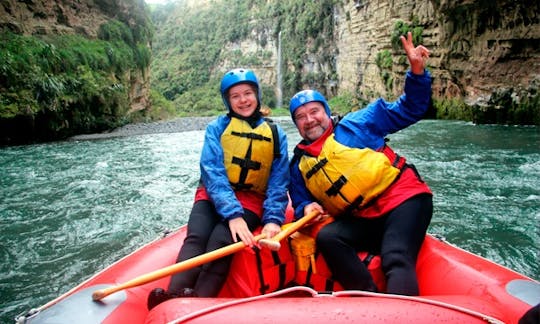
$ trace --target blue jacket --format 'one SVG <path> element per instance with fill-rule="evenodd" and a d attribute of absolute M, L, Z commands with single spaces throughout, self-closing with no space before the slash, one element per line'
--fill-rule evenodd
<path fill-rule="evenodd" d="M 229 182 L 225 169 L 223 151 L 221 144 L 221 138 L 222 134 L 230 122 L 230 117 L 223 115 L 214 120 L 207 127 L 200 162 L 201 178 L 208 195 L 214 204 L 219 215 L 226 219 L 230 219 L 240 217 L 244 214 L 244 210 L 241 204 L 236 197 L 233 189 Z M 281 155 L 273 160 L 265 199 L 263 205 L 263 215 L 261 221 L 263 225 L 271 222 L 280 225 L 284 222 L 285 212 L 288 203 L 287 188 L 289 184 L 288 153 L 288 147 L 286 135 L 282 128 L 277 125 Z M 257 125 L 263 123 L 264 119 L 260 118 Z"/>
<path fill-rule="evenodd" d="M 371 103 L 363 109 L 346 114 L 339 122 L 334 129 L 335 139 L 340 143 L 353 148 L 370 148 L 374 150 L 380 149 L 384 146 L 385 138 L 388 134 L 394 133 L 411 125 L 422 119 L 429 106 L 431 95 L 431 77 L 427 69 L 423 75 L 416 75 L 408 71 L 406 75 L 404 93 L 394 102 L 389 103 L 380 98 Z M 294 159 L 290 166 L 291 180 L 289 191 L 295 212 L 295 218 L 302 218 L 304 207 L 315 200 L 306 188 L 298 166 L 298 160 Z"/>

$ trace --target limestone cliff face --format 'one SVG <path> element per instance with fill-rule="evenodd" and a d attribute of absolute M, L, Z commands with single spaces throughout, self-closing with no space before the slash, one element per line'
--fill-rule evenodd
<path fill-rule="evenodd" d="M 336 62 L 336 67 L 339 77 L 339 91 L 357 92 L 368 98 L 378 97 L 386 94 L 385 87 L 375 60 L 378 53 L 384 50 L 391 50 L 391 35 L 395 22 L 399 20 L 409 22 L 413 15 L 417 18 L 420 24 L 428 27 L 424 35 L 424 45 L 432 50 L 430 64 L 436 65 L 441 56 L 437 51 L 437 39 L 439 35 L 438 25 L 434 21 L 434 9 L 430 2 L 424 1 L 394 1 L 382 0 L 380 1 L 348 1 L 340 11 L 337 20 L 337 26 L 336 45 L 339 51 Z M 403 69 L 394 72 L 394 82 L 403 82 Z M 399 92 L 403 88 L 396 84 L 393 88 Z M 393 64 L 394 69 L 400 65 Z"/>
<path fill-rule="evenodd" d="M 123 22 L 131 27 L 139 23 L 138 19 L 144 13 L 145 7 L 144 0 L 53 0 L 0 0 L 0 30 L 9 30 L 15 33 L 27 35 L 70 34 L 78 34 L 93 39 L 97 38 L 97 34 L 100 26 L 113 18 Z M 137 70 L 131 71 L 123 77 L 130 86 L 129 93 L 132 111 L 144 109 L 148 104 L 150 87 L 149 82 L 149 68 L 143 71 Z"/>
<path fill-rule="evenodd" d="M 381 96 L 390 100 L 400 95 L 403 88 L 404 73 L 408 66 L 403 50 L 392 46 L 392 35 L 398 22 L 422 29 L 422 43 L 432 51 L 427 65 L 433 77 L 433 96 L 435 100 L 450 102 L 456 101 L 458 105 L 466 104 L 465 115 L 472 115 L 473 120 L 484 123 L 527 123 L 529 118 L 538 111 L 540 76 L 540 2 L 536 0 L 399 0 L 348 0 L 337 1 L 333 9 L 333 37 L 325 37 L 322 47 L 315 52 L 305 51 L 300 69 L 303 76 L 311 74 L 326 75 L 323 80 L 301 86 L 322 88 L 329 96 L 348 93 L 370 100 Z M 264 83 L 276 85 L 275 76 L 278 41 L 272 38 L 263 49 L 257 42 L 257 34 L 234 45 L 247 57 L 261 50 L 273 50 L 268 62 L 255 68 Z M 391 53 L 392 64 L 388 71 L 382 72 L 376 61 L 378 55 L 383 52 Z M 512 116 L 516 109 L 525 111 L 525 117 L 515 121 Z M 290 62 L 298 58 L 284 57 L 285 67 L 290 71 L 295 69 Z M 540 124 L 540 117 L 533 117 L 533 123 Z M 314 40 L 305 38 L 307 45 Z M 327 18 L 313 16 L 312 20 Z"/>
<path fill-rule="evenodd" d="M 446 72 L 447 78 L 440 84 L 439 95 L 454 95 L 453 87 L 458 89 L 460 94 L 471 100 L 481 99 L 491 95 L 494 90 L 511 89 L 517 92 L 523 89 L 538 88 L 540 81 L 540 3 L 534 0 L 510 1 L 440 1 L 440 4 L 435 6 L 436 20 L 440 27 L 438 42 L 441 57 L 439 69 Z"/>
<path fill-rule="evenodd" d="M 0 8 L 0 23 L 3 28 L 7 28 L 18 34 L 32 35 L 39 34 L 82 34 L 93 38 L 97 38 L 97 30 L 100 25 L 110 18 L 104 14 L 98 3 L 91 1 L 58 1 L 36 0 L 21 1 L 11 0 L 2 0 Z"/>
<path fill-rule="evenodd" d="M 347 1 L 339 10 L 337 17 L 336 42 L 339 52 L 335 63 L 339 78 L 339 91 L 356 91 L 368 97 L 385 94 L 385 88 L 374 60 L 378 51 L 391 49 L 390 38 L 395 22 L 399 20 L 409 23 L 415 19 L 423 29 L 423 44 L 432 50 L 429 64 L 434 80 L 434 98 L 460 98 L 474 106 L 481 106 L 485 103 L 498 104 L 493 101 L 504 93 L 516 101 L 528 96 L 537 95 L 540 82 L 540 3 L 535 0 L 501 0 L 485 1 L 463 0 L 406 0 L 402 1 L 386 0 Z M 394 63 L 393 77 L 395 97 L 402 89 L 403 71 Z M 393 58 L 396 63 L 399 59 L 395 54 Z"/>

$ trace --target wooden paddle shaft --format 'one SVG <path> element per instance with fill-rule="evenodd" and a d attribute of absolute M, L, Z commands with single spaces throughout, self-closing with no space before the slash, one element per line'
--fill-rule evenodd
<path fill-rule="evenodd" d="M 247 247 L 242 241 L 240 241 L 221 248 L 189 259 L 157 270 L 140 276 L 119 285 L 95 291 L 92 295 L 93 301 L 98 301 L 115 292 L 126 289 L 138 286 L 190 269 L 206 263 L 237 252 Z M 295 232 L 317 216 L 319 213 L 314 211 L 303 217 L 298 221 L 291 223 L 291 225 L 279 233 L 270 240 L 265 240 L 266 235 L 262 234 L 255 236 L 255 241 L 262 243 L 263 246 L 267 246 L 273 250 L 278 250 L 282 246 L 278 242 Z"/>
<path fill-rule="evenodd" d="M 297 231 L 315 218 L 319 215 L 319 211 L 312 211 L 307 215 L 294 222 L 289 226 L 270 239 L 263 238 L 259 240 L 259 244 L 263 247 L 267 248 L 273 251 L 278 251 L 281 247 L 280 241 Z"/>
<path fill-rule="evenodd" d="M 98 301 L 115 292 L 126 289 L 142 285 L 159 279 L 168 276 L 193 268 L 206 263 L 234 253 L 240 251 L 247 246 L 241 241 L 240 241 L 215 250 L 189 259 L 154 271 L 135 278 L 122 284 L 115 286 L 95 291 L 92 295 L 93 301 Z M 264 233 L 259 235 L 255 236 L 255 240 L 258 241 L 264 238 Z"/>

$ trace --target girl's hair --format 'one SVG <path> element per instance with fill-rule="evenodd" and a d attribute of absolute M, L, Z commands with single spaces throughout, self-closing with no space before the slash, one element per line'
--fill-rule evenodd
<path fill-rule="evenodd" d="M 260 110 L 261 114 L 263 117 L 267 117 L 271 115 L 271 110 L 268 106 L 264 105 L 265 106 L 261 106 Z"/>

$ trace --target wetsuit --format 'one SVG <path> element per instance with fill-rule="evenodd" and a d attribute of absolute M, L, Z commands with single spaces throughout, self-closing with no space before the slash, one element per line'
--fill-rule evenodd
<path fill-rule="evenodd" d="M 177 258 L 179 262 L 233 243 L 227 220 L 242 216 L 251 231 L 270 222 L 280 225 L 284 222 L 285 209 L 288 203 L 287 188 L 289 181 L 287 143 L 286 136 L 282 129 L 276 126 L 277 133 L 268 133 L 267 122 L 262 118 L 250 122 L 250 127 L 246 127 L 246 122 L 235 120 L 233 130 L 230 126 L 233 119 L 227 115 L 219 117 L 207 126 L 200 162 L 201 183 L 196 192 L 195 201 L 188 222 L 188 233 Z M 168 291 L 173 294 L 180 293 L 183 288 L 193 288 L 198 297 L 212 297 L 217 296 L 227 277 L 233 256 L 228 256 L 173 276 Z M 254 184 L 250 183 L 249 172 L 259 172 L 265 183 Z M 271 145 L 265 145 L 265 150 L 248 149 L 250 142 L 253 147 L 267 141 L 270 136 Z M 265 172 L 263 167 L 256 168 L 257 163 L 270 164 Z M 239 134 L 238 141 L 231 140 L 232 132 Z M 243 147 L 239 152 L 237 145 Z M 244 135 L 249 133 L 261 135 Z M 247 151 L 242 154 L 238 154 L 241 151 Z"/>
<path fill-rule="evenodd" d="M 354 206 L 335 216 L 335 221 L 323 227 L 318 233 L 316 239 L 317 245 L 334 277 L 346 289 L 355 289 L 375 291 L 376 287 L 366 267 L 355 254 L 361 250 L 367 250 L 381 255 L 383 269 L 387 282 L 387 292 L 396 294 L 419 295 L 416 273 L 416 259 L 432 216 L 432 194 L 429 188 L 420 177 L 412 165 L 406 165 L 391 185 L 364 206 Z M 422 75 L 414 75 L 409 71 L 406 76 L 405 85 L 405 93 L 394 102 L 389 103 L 381 99 L 376 100 L 363 109 L 345 115 L 335 126 L 329 127 L 321 137 L 312 143 L 303 141 L 296 146 L 295 155 L 290 166 L 291 174 L 290 193 L 296 217 L 302 217 L 307 204 L 317 201 L 325 208 L 321 200 L 316 199 L 317 194 L 312 194 L 305 183 L 306 169 L 303 173 L 298 166 L 302 158 L 296 158 L 296 154 L 319 157 L 326 141 L 332 134 L 336 141 L 349 148 L 363 149 L 368 148 L 374 151 L 382 152 L 386 144 L 385 139 L 387 135 L 396 132 L 417 122 L 423 117 L 429 105 L 431 94 L 431 77 L 427 71 Z"/>

